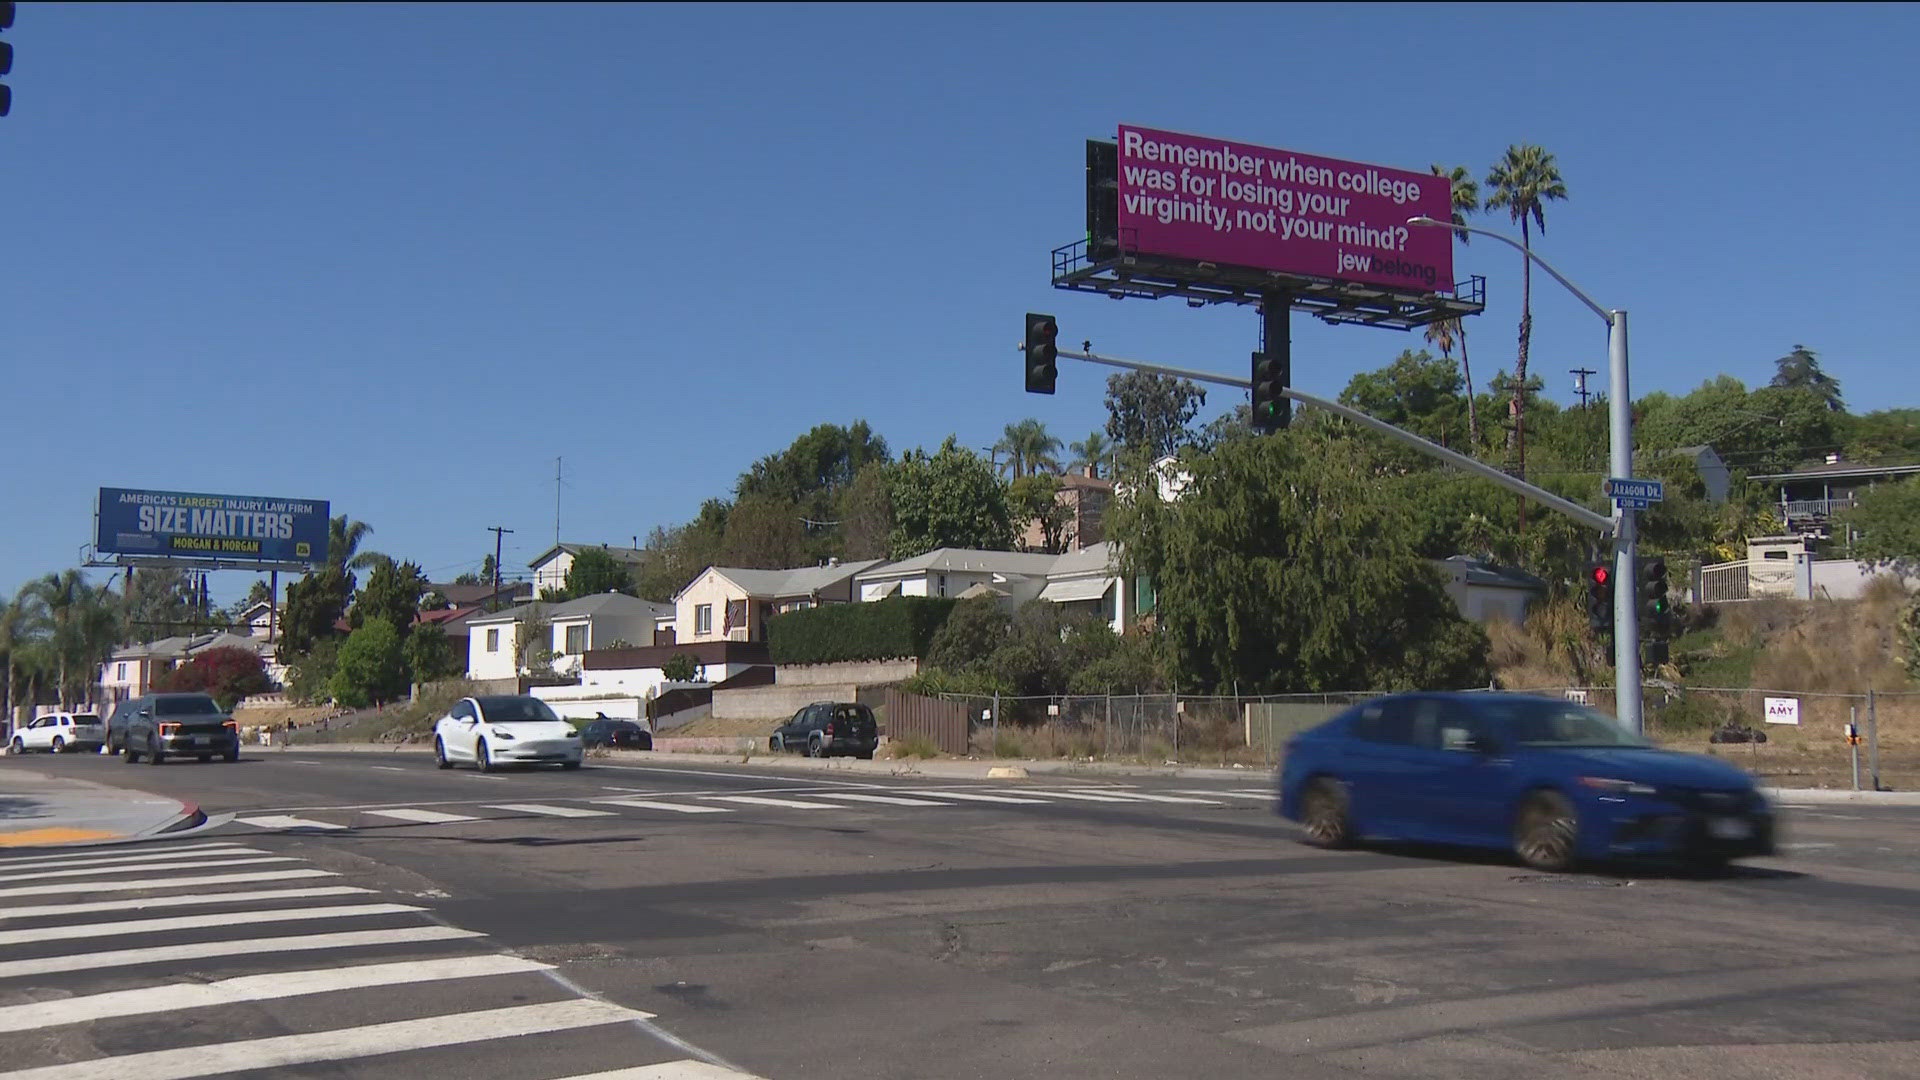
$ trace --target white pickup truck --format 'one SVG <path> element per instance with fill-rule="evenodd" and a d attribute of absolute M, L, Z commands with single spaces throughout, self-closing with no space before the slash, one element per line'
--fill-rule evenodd
<path fill-rule="evenodd" d="M 81 750 L 98 750 L 106 741 L 106 730 L 98 714 L 61 712 L 44 715 L 17 729 L 8 746 L 9 752 L 17 754 L 40 750 L 57 753 Z"/>

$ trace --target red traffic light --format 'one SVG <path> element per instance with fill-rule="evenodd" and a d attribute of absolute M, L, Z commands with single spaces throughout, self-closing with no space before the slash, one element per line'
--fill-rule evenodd
<path fill-rule="evenodd" d="M 1611 572 L 1609 568 L 1603 565 L 1595 565 L 1591 570 L 1591 579 L 1595 585 L 1604 586 L 1610 581 Z"/>

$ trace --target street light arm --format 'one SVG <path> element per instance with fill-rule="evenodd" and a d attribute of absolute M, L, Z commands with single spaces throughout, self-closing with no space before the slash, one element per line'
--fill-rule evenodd
<path fill-rule="evenodd" d="M 1613 320 L 1612 313 L 1597 303 L 1587 294 L 1529 248 L 1500 233 L 1484 229 L 1441 221 L 1423 215 L 1409 218 L 1407 224 L 1426 227 L 1438 227 L 1488 237 L 1511 246 L 1538 265 L 1611 326 Z"/>

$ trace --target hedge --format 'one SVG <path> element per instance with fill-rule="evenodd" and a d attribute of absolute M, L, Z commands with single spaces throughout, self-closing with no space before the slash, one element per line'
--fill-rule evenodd
<path fill-rule="evenodd" d="M 768 651 L 774 664 L 807 664 L 894 659 L 924 656 L 930 641 L 950 613 L 955 601 L 949 598 L 895 597 L 879 601 L 830 604 L 778 615 L 767 622 Z"/>

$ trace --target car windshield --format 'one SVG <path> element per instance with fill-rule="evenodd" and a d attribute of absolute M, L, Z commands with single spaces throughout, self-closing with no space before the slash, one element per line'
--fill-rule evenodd
<path fill-rule="evenodd" d="M 556 722 L 560 719 L 546 703 L 530 697 L 502 696 L 477 698 L 486 721 L 493 723 L 534 722 Z"/>
<path fill-rule="evenodd" d="M 194 715 L 217 715 L 221 712 L 217 703 L 210 696 L 194 695 L 179 697 L 165 697 L 156 699 L 154 711 L 156 715 L 171 716 Z"/>
<path fill-rule="evenodd" d="M 75 714 L 72 719 L 75 724 L 95 724 L 99 723 L 99 717 L 94 714 Z"/>
<path fill-rule="evenodd" d="M 1622 727 L 1609 716 L 1582 705 L 1538 699 L 1504 699 L 1491 697 L 1475 703 L 1475 711 L 1493 722 L 1494 729 L 1521 746 L 1536 747 L 1643 747 L 1651 744 Z"/>

